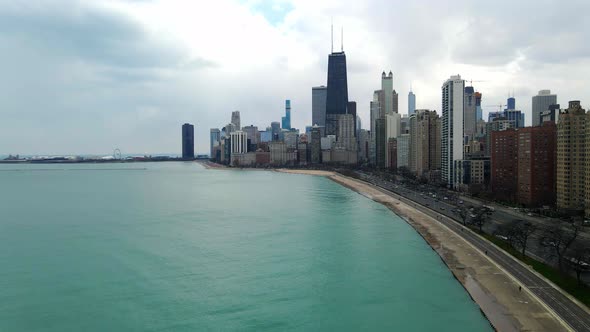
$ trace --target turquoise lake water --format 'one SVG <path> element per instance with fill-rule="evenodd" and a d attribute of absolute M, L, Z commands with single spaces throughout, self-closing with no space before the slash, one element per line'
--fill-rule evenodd
<path fill-rule="evenodd" d="M 386 208 L 325 178 L 260 171 L 207 170 L 197 164 L 179 162 L 87 165 L 0 165 L 0 331 L 400 331 L 492 331 L 490 325 L 438 256 L 410 226 Z"/>

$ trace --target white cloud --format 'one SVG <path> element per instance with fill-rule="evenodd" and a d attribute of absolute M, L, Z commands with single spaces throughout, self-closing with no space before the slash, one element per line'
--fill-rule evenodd
<path fill-rule="evenodd" d="M 340 27 L 344 25 L 344 48 L 347 54 L 350 100 L 356 100 L 363 124 L 368 125 L 369 105 L 373 90 L 380 89 L 380 71 L 394 71 L 394 89 L 400 93 L 399 108 L 405 113 L 410 83 L 416 95 L 418 108 L 440 109 L 440 85 L 451 75 L 459 73 L 466 79 L 474 79 L 476 89 L 482 91 L 485 105 L 504 103 L 509 91 L 515 91 L 518 107 L 530 115 L 530 98 L 540 89 L 549 88 L 556 92 L 563 107 L 570 99 L 588 100 L 586 77 L 590 74 L 590 49 L 585 40 L 590 28 L 587 20 L 572 18 L 571 13 L 587 13 L 590 3 L 574 0 L 565 4 L 554 1 L 495 2 L 491 3 L 464 1 L 276 1 L 248 0 L 188 1 L 174 0 L 120 1 L 108 0 L 80 1 L 52 0 L 21 3 L 0 0 L 0 41 L 5 46 L 0 68 L 6 78 L 0 87 L 10 98 L 0 98 L 0 153 L 108 153 L 116 146 L 127 152 L 179 152 L 179 127 L 185 122 L 196 123 L 197 151 L 207 153 L 209 128 L 222 126 L 229 122 L 231 111 L 240 109 L 243 123 L 265 127 L 282 116 L 285 98 L 292 100 L 294 126 L 304 129 L 311 119 L 311 86 L 326 84 L 327 57 L 330 50 L 330 21 L 333 16 L 335 49 L 340 49 Z"/>

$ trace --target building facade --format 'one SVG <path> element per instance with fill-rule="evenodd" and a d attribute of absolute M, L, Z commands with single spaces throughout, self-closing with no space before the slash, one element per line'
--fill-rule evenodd
<path fill-rule="evenodd" d="M 543 125 L 535 127 L 528 127 L 518 130 L 518 178 L 517 199 L 519 203 L 527 206 L 534 207 L 546 205 L 551 206 L 555 206 L 556 196 L 556 175 L 557 127 L 553 122 L 548 122 Z"/>
<path fill-rule="evenodd" d="M 322 128 L 325 128 L 326 111 L 327 87 L 323 86 L 319 86 L 317 87 L 312 87 L 312 126 L 317 125 Z"/>
<path fill-rule="evenodd" d="M 555 94 L 551 94 L 551 90 L 540 90 L 538 94 L 532 97 L 532 125 L 536 126 L 540 125 L 540 117 L 542 112 L 548 110 L 550 105 L 557 104 L 557 97 Z"/>
<path fill-rule="evenodd" d="M 286 116 L 282 117 L 282 128 L 285 129 L 290 130 L 291 128 L 291 104 L 290 100 L 286 100 L 285 103 L 285 115 Z"/>
<path fill-rule="evenodd" d="M 311 163 L 316 164 L 322 163 L 321 162 L 321 137 L 322 139 L 320 127 L 318 125 L 314 125 L 312 128 L 311 133 Z"/>
<path fill-rule="evenodd" d="M 463 136 L 464 130 L 463 125 L 465 81 L 461 79 L 460 75 L 450 77 L 442 86 L 442 110 L 441 163 L 441 179 L 449 188 L 454 184 L 453 176 L 453 161 L 463 159 Z"/>
<path fill-rule="evenodd" d="M 491 187 L 492 191 L 497 198 L 502 200 L 515 202 L 517 193 L 518 167 L 518 133 L 516 129 L 512 128 L 502 131 L 493 131 L 491 134 Z"/>
<path fill-rule="evenodd" d="M 476 100 L 475 91 L 472 85 L 465 87 L 464 100 L 464 110 L 463 114 L 464 122 L 464 136 L 468 137 L 468 140 L 472 140 L 474 138 L 476 130 L 476 124 L 477 118 L 476 111 Z"/>
<path fill-rule="evenodd" d="M 408 164 L 410 145 L 410 134 L 402 134 L 396 139 L 397 157 L 397 167 L 399 168 L 404 167 L 408 168 Z"/>
<path fill-rule="evenodd" d="M 586 143 L 588 131 L 588 116 L 579 101 L 570 101 L 568 109 L 560 110 L 559 120 L 557 127 L 557 179 L 556 183 L 557 189 L 557 208 L 569 212 L 578 212 L 585 210 L 587 196 L 586 189 L 586 152 L 587 148 Z"/>
<path fill-rule="evenodd" d="M 220 144 L 221 133 L 219 129 L 217 128 L 211 128 L 210 131 L 210 158 L 214 159 L 216 154 L 214 150 L 214 148 Z"/>
<path fill-rule="evenodd" d="M 236 131 L 231 133 L 230 135 L 231 139 L 231 154 L 243 154 L 247 152 L 248 152 L 248 144 L 247 142 L 248 138 L 246 132 L 239 130 L 241 131 Z"/>
<path fill-rule="evenodd" d="M 338 119 L 336 115 L 347 113 L 348 97 L 347 80 L 346 57 L 344 51 L 340 52 L 334 52 L 329 55 L 328 64 L 327 90 L 326 101 L 326 135 L 335 135 L 337 131 L 337 123 Z"/>
<path fill-rule="evenodd" d="M 188 123 L 184 123 L 182 127 L 182 158 L 187 160 L 194 159 L 195 155 L 194 154 L 194 126 Z"/>
<path fill-rule="evenodd" d="M 441 169 L 441 121 L 437 113 L 434 111 L 419 109 L 410 117 L 410 135 L 409 158 L 408 162 L 410 171 L 414 173 L 417 177 L 423 177 L 428 172 Z"/>
<path fill-rule="evenodd" d="M 234 126 L 234 130 L 240 130 L 241 126 L 240 113 L 239 111 L 233 111 L 231 117 L 231 122 Z"/>
<path fill-rule="evenodd" d="M 410 91 L 408 94 L 408 115 L 413 115 L 416 109 L 416 97 L 412 90 L 410 90 Z"/>

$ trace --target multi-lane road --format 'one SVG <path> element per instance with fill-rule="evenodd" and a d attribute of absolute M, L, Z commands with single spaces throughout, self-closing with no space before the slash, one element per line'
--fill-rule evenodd
<path fill-rule="evenodd" d="M 419 210 L 435 218 L 482 252 L 486 252 L 491 259 L 514 277 L 520 283 L 538 297 L 544 304 L 550 308 L 575 331 L 590 331 L 590 313 L 584 308 L 558 290 L 554 286 L 509 255 L 485 239 L 469 231 L 462 231 L 463 226 L 457 222 L 456 217 L 452 211 L 456 207 L 444 201 L 444 197 L 433 200 L 431 195 L 422 194 L 366 174 L 361 174 L 362 178 L 382 192 L 392 196 L 414 206 Z"/>

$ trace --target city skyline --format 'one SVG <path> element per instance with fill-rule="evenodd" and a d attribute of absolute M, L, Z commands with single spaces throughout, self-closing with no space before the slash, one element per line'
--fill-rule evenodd
<path fill-rule="evenodd" d="M 382 2 L 350 3 L 292 3 L 287 1 L 270 4 L 222 1 L 203 9 L 197 5 L 155 1 L 137 2 L 88 2 L 55 1 L 41 4 L 0 4 L 0 35 L 6 39 L 6 61 L 0 65 L 8 78 L 2 86 L 7 95 L 0 103 L 0 154 L 35 154 L 110 153 L 115 147 L 130 153 L 178 152 L 177 125 L 187 122 L 195 124 L 195 153 L 207 153 L 209 149 L 209 129 L 228 122 L 227 114 L 235 110 L 241 110 L 243 127 L 251 124 L 264 128 L 284 116 L 284 99 L 292 102 L 292 127 L 302 129 L 311 124 L 311 86 L 326 85 L 327 55 L 330 50 L 330 17 L 334 17 L 336 50 L 340 49 L 340 27 L 344 26 L 344 50 L 347 55 L 349 100 L 357 101 L 357 114 L 368 129 L 369 105 L 378 75 L 385 69 L 393 71 L 393 87 L 400 96 L 399 105 L 406 105 L 410 83 L 416 96 L 416 108 L 436 110 L 441 115 L 440 84 L 451 75 L 459 74 L 483 94 L 483 105 L 502 104 L 512 90 L 517 100 L 517 108 L 524 112 L 527 126 L 531 124 L 531 99 L 540 90 L 549 89 L 558 96 L 557 102 L 565 106 L 569 100 L 581 100 L 583 108 L 589 97 L 583 86 L 590 55 L 582 41 L 589 24 L 575 19 L 567 29 L 545 23 L 590 8 L 586 3 L 547 4 L 534 19 L 525 14 L 530 2 L 468 5 L 458 0 L 448 6 L 431 2 L 426 10 L 411 4 Z M 431 14 L 435 19 L 426 26 L 412 22 L 416 17 Z M 204 17 L 221 11 L 227 19 L 216 22 Z M 568 46 L 553 43 L 566 35 Z M 214 34 L 194 34 L 205 27 Z M 514 17 L 519 17 L 517 30 L 511 26 Z M 495 108 L 484 108 L 483 118 Z M 377 9 L 387 4 L 392 12 Z M 221 29 L 214 29 L 221 24 L 229 25 Z M 486 40 L 478 39 L 485 32 Z"/>

